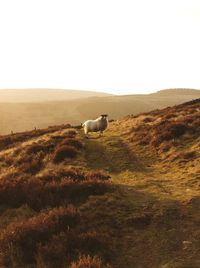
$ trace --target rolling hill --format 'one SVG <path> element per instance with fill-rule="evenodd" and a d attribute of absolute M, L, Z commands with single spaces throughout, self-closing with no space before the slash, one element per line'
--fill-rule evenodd
<path fill-rule="evenodd" d="M 34 95 L 33 92 L 37 93 L 37 90 L 33 90 L 26 93 L 26 90 L 19 91 L 20 93 L 16 90 L 14 95 L 10 93 L 10 97 L 6 99 L 7 102 L 1 98 L 0 105 L 0 134 L 9 134 L 11 131 L 16 132 L 35 129 L 33 128 L 44 128 L 50 125 L 55 125 L 67 123 L 78 125 L 89 118 L 94 118 L 103 113 L 108 113 L 111 119 L 118 119 L 130 114 L 136 114 L 141 112 L 145 112 L 160 108 L 164 108 L 168 106 L 172 106 L 178 104 L 200 97 L 200 90 L 184 89 L 172 89 L 170 90 L 164 90 L 153 94 L 143 95 L 111 96 L 103 94 L 103 96 L 99 93 L 92 93 L 76 91 L 72 92 L 68 95 L 67 91 L 46 90 Z M 88 97 L 88 94 L 98 94 L 98 96 Z M 69 96 L 73 95 L 74 100 Z M 0 94 L 3 92 L 0 89 Z M 24 97 L 23 94 L 27 94 Z"/>
<path fill-rule="evenodd" d="M 199 183 L 200 171 L 200 98 L 183 104 L 159 110 L 127 116 L 110 124 L 103 137 L 99 138 L 97 134 L 91 134 L 90 139 L 85 139 L 82 129 L 71 128 L 69 124 L 4 136 L 0 136 L 0 226 L 1 230 L 0 239 L 0 259 L 1 267 L 37 267 L 104 268 L 108 267 L 125 268 L 173 268 L 200 267 L 200 234 L 199 230 L 200 216 L 199 210 L 200 206 Z"/>
<path fill-rule="evenodd" d="M 105 96 L 109 96 L 110 94 L 99 92 L 88 91 L 80 90 L 75 90 L 53 89 L 39 89 L 35 88 L 37 89 L 0 89 L 0 103 L 30 103 L 52 101 L 58 101 L 69 100 L 85 98 L 97 96 L 98 97 Z"/>

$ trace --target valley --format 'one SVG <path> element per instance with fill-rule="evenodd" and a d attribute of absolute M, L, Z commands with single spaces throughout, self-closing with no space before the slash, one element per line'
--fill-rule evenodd
<path fill-rule="evenodd" d="M 32 89 L 19 90 L 0 90 L 0 135 L 9 134 L 12 132 L 17 133 L 15 132 L 29 131 L 35 128 L 45 128 L 49 126 L 69 123 L 72 125 L 79 125 L 87 119 L 93 119 L 99 116 L 102 112 L 108 114 L 110 119 L 120 119 L 127 115 L 149 112 L 155 109 L 161 109 L 166 107 L 180 104 L 200 97 L 200 90 L 188 89 L 179 89 L 163 90 L 150 94 L 141 94 L 119 96 L 96 92 L 78 91 L 68 90 Z"/>

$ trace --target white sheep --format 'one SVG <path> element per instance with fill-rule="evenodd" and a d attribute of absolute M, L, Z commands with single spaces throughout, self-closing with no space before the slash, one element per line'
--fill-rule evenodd
<path fill-rule="evenodd" d="M 108 115 L 104 114 L 102 115 L 96 119 L 94 120 L 89 120 L 85 121 L 82 125 L 84 129 L 84 134 L 85 132 L 86 137 L 88 137 L 88 133 L 91 132 L 100 132 L 100 135 L 104 133 L 102 132 L 107 128 L 108 124 Z"/>

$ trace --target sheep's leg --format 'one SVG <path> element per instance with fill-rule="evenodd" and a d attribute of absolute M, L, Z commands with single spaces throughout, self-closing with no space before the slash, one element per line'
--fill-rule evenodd
<path fill-rule="evenodd" d="M 86 127 L 84 127 L 84 130 L 85 138 L 89 138 L 88 135 L 88 131 Z"/>
<path fill-rule="evenodd" d="M 103 136 L 103 131 L 100 131 L 99 133 L 99 137 Z"/>
<path fill-rule="evenodd" d="M 87 138 L 88 140 L 89 136 L 88 133 L 85 133 L 85 138 Z"/>
<path fill-rule="evenodd" d="M 85 132 L 85 138 L 89 139 L 89 133 L 87 132 Z"/>

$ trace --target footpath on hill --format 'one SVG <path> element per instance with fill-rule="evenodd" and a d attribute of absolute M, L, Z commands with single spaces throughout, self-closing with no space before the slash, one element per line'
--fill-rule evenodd
<path fill-rule="evenodd" d="M 122 268 L 123 267 L 132 268 L 136 267 L 155 268 L 159 267 L 164 268 L 177 267 L 200 267 L 200 248 L 197 244 L 197 236 L 199 236 L 198 226 L 193 219 L 194 218 L 200 222 L 200 215 L 194 214 L 194 208 L 177 199 L 172 197 L 172 192 L 170 183 L 165 176 L 161 176 L 162 172 L 155 169 L 154 162 L 150 163 L 135 153 L 130 151 L 125 140 L 120 134 L 108 129 L 102 138 L 92 134 L 89 139 L 85 139 L 85 157 L 88 168 L 105 171 L 111 177 L 111 181 L 114 189 L 112 193 L 108 193 L 100 197 L 91 197 L 87 203 L 81 208 L 82 212 L 90 215 L 91 221 L 91 227 L 99 228 L 112 236 L 111 244 L 114 267 Z"/>

